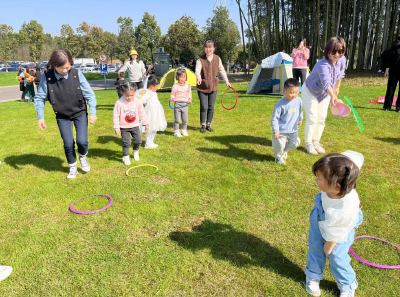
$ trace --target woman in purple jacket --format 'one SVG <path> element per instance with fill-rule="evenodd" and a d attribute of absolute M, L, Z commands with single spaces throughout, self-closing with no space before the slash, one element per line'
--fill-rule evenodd
<path fill-rule="evenodd" d="M 345 40 L 341 37 L 332 37 L 327 44 L 324 51 L 324 57 L 316 63 L 313 69 L 302 88 L 302 94 L 303 108 L 306 114 L 305 135 L 305 149 L 307 153 L 315 155 L 325 153 L 325 150 L 321 147 L 320 141 L 325 125 L 325 121 L 329 104 L 336 105 L 337 97 L 339 91 L 341 80 L 344 76 L 346 65 L 346 59 L 344 56 L 346 49 Z"/>

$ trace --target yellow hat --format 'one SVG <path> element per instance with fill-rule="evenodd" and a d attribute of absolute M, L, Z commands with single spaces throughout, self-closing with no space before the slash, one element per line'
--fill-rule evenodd
<path fill-rule="evenodd" d="M 137 51 L 133 49 L 130 51 L 130 55 L 138 55 Z"/>

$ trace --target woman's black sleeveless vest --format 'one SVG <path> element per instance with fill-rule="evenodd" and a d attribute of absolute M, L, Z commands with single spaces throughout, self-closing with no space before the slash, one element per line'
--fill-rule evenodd
<path fill-rule="evenodd" d="M 86 101 L 80 87 L 80 82 L 77 69 L 71 69 L 68 73 L 68 79 L 62 78 L 58 81 L 55 75 L 55 70 L 52 68 L 46 71 L 45 71 L 48 93 L 47 97 L 52 106 L 57 118 L 72 119 L 76 118 L 88 112 L 87 111 Z"/>

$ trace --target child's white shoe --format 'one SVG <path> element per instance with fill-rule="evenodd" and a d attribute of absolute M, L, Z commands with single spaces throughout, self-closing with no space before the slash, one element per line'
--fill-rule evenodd
<path fill-rule="evenodd" d="M 174 136 L 178 137 L 182 137 L 182 134 L 178 131 L 180 130 L 177 130 L 174 132 Z"/>
<path fill-rule="evenodd" d="M 341 297 L 354 297 L 355 295 L 355 290 L 351 290 L 353 291 L 341 291 L 340 296 Z"/>
<path fill-rule="evenodd" d="M 283 158 L 278 159 L 277 157 L 275 160 L 277 164 L 281 165 L 285 165 L 285 160 L 284 162 Z"/>
<path fill-rule="evenodd" d="M 158 145 L 154 143 L 150 144 L 146 144 L 144 148 L 147 149 L 154 149 L 158 147 Z"/>
<path fill-rule="evenodd" d="M 182 135 L 185 136 L 189 136 L 187 130 L 182 130 Z"/>
<path fill-rule="evenodd" d="M 283 157 L 283 159 L 287 159 L 288 157 L 288 152 L 284 152 Z"/>
<path fill-rule="evenodd" d="M 77 167 L 75 162 L 75 164 L 74 165 L 70 165 L 70 169 L 69 173 L 67 177 L 67 179 L 71 179 L 75 178 L 78 173 Z"/>
<path fill-rule="evenodd" d="M 307 292 L 313 296 L 319 296 L 321 295 L 321 291 L 319 285 L 320 281 L 316 279 L 312 279 L 307 276 L 306 277 L 306 288 Z"/>
<path fill-rule="evenodd" d="M 8 266 L 0 265 L 0 281 L 1 281 L 5 279 L 10 276 L 10 273 L 11 275 L 13 269 L 11 268 L 13 267 Z"/>
<path fill-rule="evenodd" d="M 123 156 L 122 160 L 125 165 L 127 166 L 131 165 L 130 158 L 129 154 L 128 156 Z"/>
<path fill-rule="evenodd" d="M 133 156 L 135 161 L 139 161 L 140 160 L 139 155 L 139 150 L 135 151 L 133 151 Z"/>

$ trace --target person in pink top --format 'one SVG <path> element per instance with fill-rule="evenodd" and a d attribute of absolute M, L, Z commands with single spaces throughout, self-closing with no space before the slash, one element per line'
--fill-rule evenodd
<path fill-rule="evenodd" d="M 129 149 L 131 145 L 131 136 L 134 142 L 133 147 L 133 155 L 135 161 L 139 161 L 139 149 L 142 142 L 139 126 L 140 120 L 145 128 L 145 132 L 149 132 L 149 124 L 142 102 L 135 98 L 135 93 L 137 89 L 136 83 L 132 82 L 128 82 L 120 86 L 123 96 L 117 101 L 116 101 L 113 113 L 113 122 L 116 136 L 122 136 L 123 146 L 123 156 L 122 160 L 125 165 L 130 165 Z"/>
<path fill-rule="evenodd" d="M 188 112 L 188 104 L 192 102 L 192 97 L 191 86 L 187 82 L 187 74 L 185 68 L 179 68 L 176 73 L 176 78 L 178 81 L 178 83 L 174 84 L 171 91 L 171 97 L 170 101 L 174 103 L 174 136 L 180 137 L 184 136 L 188 136 L 187 130 Z M 182 135 L 179 130 L 179 125 L 182 117 Z"/>
<path fill-rule="evenodd" d="M 301 86 L 305 82 L 307 73 L 307 61 L 309 58 L 309 50 L 306 46 L 306 39 L 302 38 L 301 38 L 298 43 L 298 44 L 297 48 L 294 48 L 291 55 L 294 58 L 292 66 L 293 76 L 297 81 L 301 77 Z"/>

